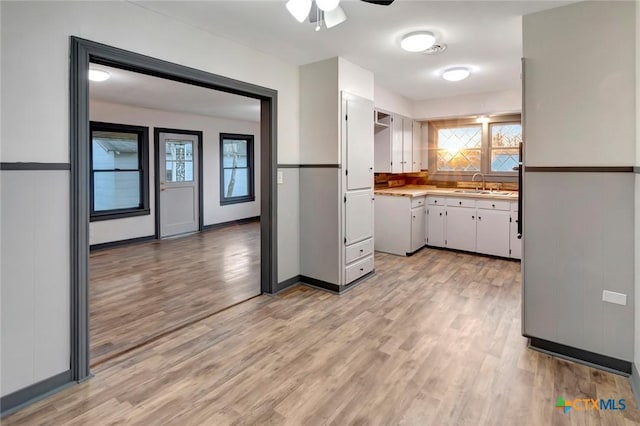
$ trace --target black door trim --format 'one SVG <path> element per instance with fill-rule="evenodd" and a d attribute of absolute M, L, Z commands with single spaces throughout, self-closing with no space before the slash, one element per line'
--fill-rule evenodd
<path fill-rule="evenodd" d="M 89 179 L 90 173 L 89 140 L 89 84 L 87 76 L 90 62 L 114 67 L 198 86 L 258 99 L 261 103 L 261 148 L 260 152 L 261 170 L 261 292 L 273 294 L 277 281 L 277 189 L 276 185 L 277 165 L 277 91 L 192 68 L 72 36 L 70 40 L 70 240 L 71 257 L 70 284 L 71 328 L 71 355 L 70 359 L 71 381 L 82 382 L 90 377 L 89 358 L 89 303 L 88 299 L 89 257 Z"/>

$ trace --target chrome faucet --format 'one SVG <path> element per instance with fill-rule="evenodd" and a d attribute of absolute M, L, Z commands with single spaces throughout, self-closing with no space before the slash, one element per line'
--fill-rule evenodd
<path fill-rule="evenodd" d="M 472 184 L 474 182 L 477 175 L 480 175 L 482 178 L 482 190 L 484 191 L 486 190 L 485 185 L 486 187 L 485 176 L 483 173 L 477 172 L 472 177 L 472 181 L 471 179 Z M 478 190 L 477 186 L 476 189 L 477 190 Z"/>

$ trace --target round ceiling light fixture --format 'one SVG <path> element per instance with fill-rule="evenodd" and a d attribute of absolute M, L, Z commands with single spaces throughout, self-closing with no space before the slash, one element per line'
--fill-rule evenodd
<path fill-rule="evenodd" d="M 107 72 L 102 70 L 95 69 L 91 69 L 90 68 L 88 77 L 90 81 L 101 82 L 106 80 L 110 78 L 111 74 Z"/>
<path fill-rule="evenodd" d="M 426 50 L 433 46 L 435 42 L 435 36 L 431 32 L 425 31 L 417 31 L 406 34 L 402 38 L 401 43 L 401 47 L 405 50 L 411 52 L 421 52 Z"/>
<path fill-rule="evenodd" d="M 456 67 L 445 70 L 442 76 L 445 80 L 452 81 L 460 81 L 465 79 L 469 77 L 471 73 L 469 69 L 464 67 Z"/>
<path fill-rule="evenodd" d="M 335 9 L 338 7 L 340 0 L 316 0 L 316 4 L 319 9 L 325 12 L 331 11 Z"/>

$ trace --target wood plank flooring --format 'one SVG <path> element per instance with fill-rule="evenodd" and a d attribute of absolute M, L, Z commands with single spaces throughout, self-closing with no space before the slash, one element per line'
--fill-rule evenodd
<path fill-rule="evenodd" d="M 526 341 L 520 334 L 520 264 L 509 261 L 424 248 L 410 259 L 376 253 L 376 275 L 341 297 L 299 285 L 276 296 L 260 296 L 155 341 L 121 357 L 106 362 L 94 369 L 94 378 L 37 403 L 4 420 L 3 424 L 101 425 L 105 424 L 172 425 L 231 425 L 248 424 L 317 425 L 615 425 L 626 426 L 640 423 L 640 414 L 633 401 L 628 379 L 554 358 L 526 349 Z M 572 411 L 565 415 L 554 407 L 557 397 L 571 398 L 626 398 L 626 411 Z"/>
<path fill-rule="evenodd" d="M 260 294 L 260 225 L 258 221 L 195 234 L 183 237 L 103 250 L 90 253 L 90 348 L 92 365 L 135 347 L 156 337 L 232 305 Z"/>

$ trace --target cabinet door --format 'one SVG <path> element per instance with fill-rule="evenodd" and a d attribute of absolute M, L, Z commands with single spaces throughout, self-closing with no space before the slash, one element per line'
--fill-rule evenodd
<path fill-rule="evenodd" d="M 398 115 L 393 115 L 392 117 L 391 132 L 392 130 L 391 139 L 391 169 L 392 173 L 403 173 L 403 118 Z"/>
<path fill-rule="evenodd" d="M 476 251 L 476 208 L 454 207 L 447 206 L 446 211 L 445 226 L 446 238 L 446 247 L 466 251 Z"/>
<path fill-rule="evenodd" d="M 347 190 L 369 188 L 373 187 L 374 137 L 373 108 L 373 102 L 369 100 L 352 95 L 344 98 L 343 105 L 345 109 L 343 119 L 345 120 L 344 127 L 343 142 L 346 146 L 346 165 L 345 169 L 347 184 Z"/>
<path fill-rule="evenodd" d="M 420 172 L 422 169 L 422 163 L 421 165 L 422 157 L 422 147 L 421 134 L 422 130 L 421 127 L 421 123 L 417 121 L 412 121 L 413 125 L 412 152 L 412 172 Z"/>
<path fill-rule="evenodd" d="M 373 192 L 369 190 L 363 191 L 355 191 L 346 194 L 345 211 L 345 236 L 347 245 L 364 240 L 373 236 L 374 220 L 374 215 Z"/>
<path fill-rule="evenodd" d="M 402 140 L 403 140 L 402 157 L 403 172 L 407 173 L 413 171 L 413 120 L 406 118 L 402 118 L 403 123 Z"/>
<path fill-rule="evenodd" d="M 517 238 L 518 232 L 518 215 L 517 211 L 513 212 L 513 210 L 510 214 L 510 258 L 521 259 L 522 245 L 522 240 Z"/>
<path fill-rule="evenodd" d="M 509 257 L 510 224 L 509 221 L 511 212 L 494 210 L 478 209 L 477 214 L 476 248 L 477 252 L 487 254 L 504 257 Z"/>
<path fill-rule="evenodd" d="M 411 253 L 423 247 L 426 243 L 425 238 L 425 231 L 426 221 L 425 217 L 426 213 L 426 208 L 423 206 L 411 209 Z"/>
<path fill-rule="evenodd" d="M 427 211 L 427 228 L 426 232 L 427 236 L 427 244 L 431 246 L 440 247 L 445 247 L 445 207 L 441 206 L 429 205 Z"/>

